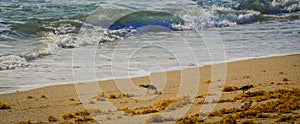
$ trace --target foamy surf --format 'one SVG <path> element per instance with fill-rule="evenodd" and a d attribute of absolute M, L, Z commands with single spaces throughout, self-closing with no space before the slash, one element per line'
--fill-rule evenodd
<path fill-rule="evenodd" d="M 18 67 L 24 67 L 29 66 L 29 64 L 25 59 L 20 57 L 21 56 L 13 55 L 10 55 L 6 56 L 1 56 L 0 59 L 0 70 L 7 70 L 14 69 Z"/>

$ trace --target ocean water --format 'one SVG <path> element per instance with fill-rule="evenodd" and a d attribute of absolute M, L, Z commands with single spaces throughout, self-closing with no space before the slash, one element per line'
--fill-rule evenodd
<path fill-rule="evenodd" d="M 5 93 L 51 85 L 129 77 L 148 75 L 153 72 L 159 72 L 204 66 L 203 65 L 255 58 L 294 54 L 300 54 L 300 0 L 212 0 L 208 1 L 196 0 L 185 0 L 181 1 L 169 0 L 160 1 L 156 0 L 106 0 L 32 0 L 28 1 L 20 0 L 0 0 L 0 93 Z M 172 23 L 182 19 L 181 23 Z M 129 25 L 120 25 L 120 21 Z M 115 24 L 119 28 L 112 28 Z"/>

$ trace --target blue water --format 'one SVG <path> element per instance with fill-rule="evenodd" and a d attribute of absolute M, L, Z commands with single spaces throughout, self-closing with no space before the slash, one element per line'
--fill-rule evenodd
<path fill-rule="evenodd" d="M 188 0 L 180 1 L 168 0 L 164 1 L 152 0 L 124 0 L 120 1 L 90 0 L 26 0 L 0 0 L 0 92 L 4 93 L 34 88 L 43 86 L 97 79 L 101 80 L 106 79 L 147 75 L 152 72 L 158 72 L 177 69 L 182 69 L 192 67 L 189 65 L 202 66 L 208 64 L 238 60 L 300 53 L 300 0 L 220 0 L 216 1 Z M 155 20 L 156 22 L 146 22 L 151 25 L 143 24 L 135 27 L 133 23 L 110 31 L 109 27 L 123 17 L 132 13 L 143 12 L 167 13 L 183 20 L 184 23 L 171 23 L 169 16 L 156 17 L 144 14 L 142 19 Z M 213 54 L 220 55 L 218 59 L 212 59 Z M 211 32 L 215 32 L 209 35 L 203 35 L 202 32 Z M 206 40 L 207 36 L 215 38 Z M 72 66 L 80 66 L 80 68 L 72 68 Z M 137 15 L 132 18 L 142 17 Z M 74 78 L 74 74 L 79 75 Z M 221 42 L 213 42 L 215 40 Z"/>

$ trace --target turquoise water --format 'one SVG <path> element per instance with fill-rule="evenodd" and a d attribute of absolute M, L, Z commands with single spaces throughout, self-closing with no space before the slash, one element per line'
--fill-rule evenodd
<path fill-rule="evenodd" d="M 1 0 L 0 5 L 0 92 L 3 93 L 29 89 L 43 86 L 97 79 L 106 79 L 147 75 L 152 72 L 158 72 L 177 69 L 182 69 L 192 67 L 189 65 L 202 66 L 208 64 L 247 59 L 300 53 L 300 11 L 300 0 L 223 0 L 213 1 L 189 0 L 181 1 L 167 0 L 163 1 L 153 0 L 123 0 L 115 1 L 93 0 L 74 0 L 70 1 L 64 0 Z M 121 28 L 108 30 L 110 26 L 115 24 L 119 19 L 136 12 L 140 12 L 144 19 L 157 21 L 155 22 L 140 21 L 148 23 L 134 27 L 132 23 L 128 23 L 128 18 L 122 21 L 130 25 Z M 184 23 L 172 23 L 172 17 L 183 19 Z M 201 32 L 208 32 L 213 31 L 211 35 L 202 36 Z M 80 69 L 73 69 L 72 66 L 80 66 Z M 141 15 L 130 15 L 134 19 Z M 159 16 L 154 16 L 148 13 L 152 12 Z M 216 38 L 204 41 L 208 37 Z M 218 58 L 212 59 L 213 54 Z M 169 59 L 174 56 L 174 61 Z"/>

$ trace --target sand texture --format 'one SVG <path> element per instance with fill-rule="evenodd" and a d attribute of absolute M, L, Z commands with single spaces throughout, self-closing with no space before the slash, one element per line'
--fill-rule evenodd
<path fill-rule="evenodd" d="M 149 76 L 134 78 L 110 80 L 91 83 L 81 83 L 45 87 L 31 90 L 0 95 L 1 104 L 0 115 L 0 124 L 31 123 L 146 123 L 193 123 L 197 122 L 212 123 L 241 123 L 245 122 L 254 123 L 277 123 L 281 122 L 286 123 L 300 123 L 300 55 L 289 55 L 284 56 L 253 59 L 201 67 L 182 70 L 158 73 L 154 73 Z M 157 91 L 149 90 L 139 86 L 151 84 L 157 87 Z M 252 101 L 251 107 L 245 109 L 241 109 L 241 103 Z M 253 88 L 246 91 L 238 90 L 239 87 L 253 85 Z"/>

